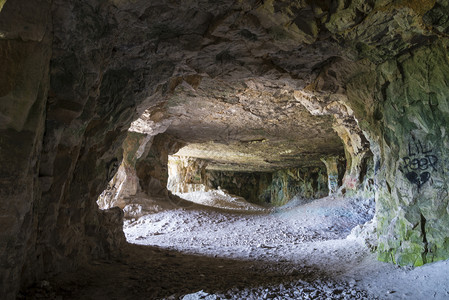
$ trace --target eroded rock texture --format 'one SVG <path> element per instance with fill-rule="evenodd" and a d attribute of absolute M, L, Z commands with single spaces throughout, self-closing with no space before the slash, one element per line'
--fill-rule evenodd
<path fill-rule="evenodd" d="M 273 180 L 273 174 L 271 173 L 259 172 L 249 173 L 225 171 L 208 170 L 206 174 L 207 182 L 207 186 L 214 189 L 224 189 L 233 195 L 237 195 L 242 197 L 246 200 L 253 203 L 265 205 L 272 203 L 270 186 Z"/>
<path fill-rule="evenodd" d="M 45 113 L 49 83 L 49 63 L 51 55 L 50 1 L 42 1 L 41 5 L 31 10 L 26 7 L 26 1 L 5 2 L 0 1 L 0 63 L 2 71 L 0 73 L 0 161 L 1 167 L 0 175 L 0 296 L 13 299 L 22 280 L 34 280 L 34 273 L 29 269 L 23 269 L 23 266 L 36 261 L 35 247 L 38 237 L 38 205 L 40 201 L 41 183 L 38 177 L 40 156 L 45 125 Z"/>
<path fill-rule="evenodd" d="M 128 202 L 125 200 L 139 193 L 142 189 L 139 183 L 139 179 L 137 175 L 136 164 L 139 158 L 140 158 L 147 147 L 151 147 L 153 136 L 131 131 L 129 131 L 126 138 L 123 143 L 123 159 L 116 173 L 108 184 L 107 188 L 102 193 L 97 201 L 100 208 L 107 209 L 116 206 L 123 209 Z"/>
<path fill-rule="evenodd" d="M 339 158 L 340 157 L 331 156 L 330 157 L 326 157 L 321 159 L 325 166 L 326 166 L 326 170 L 328 185 L 329 195 L 337 193 L 339 188 L 342 184 L 341 184 L 344 173 L 343 168 L 346 164 L 347 163 Z"/>
<path fill-rule="evenodd" d="M 285 204 L 295 196 L 305 201 L 326 196 L 328 194 L 327 179 L 325 168 L 321 167 L 322 168 L 293 168 L 276 171 L 273 175 L 273 180 L 270 187 L 271 194 L 271 198 L 270 202 L 276 205 L 281 205 Z"/>
<path fill-rule="evenodd" d="M 447 49 L 447 43 L 436 42 L 431 45 L 414 50 L 400 56 L 395 61 L 389 60 L 378 67 L 379 81 L 379 89 L 376 96 L 381 100 L 380 105 L 382 114 L 377 122 L 382 137 L 379 142 L 382 160 L 378 171 L 379 185 L 377 211 L 380 237 L 379 244 L 379 259 L 400 264 L 412 264 L 417 265 L 447 258 L 449 254 L 449 236 L 447 230 L 449 223 L 449 214 L 448 170 L 447 166 L 449 141 L 447 136 L 449 113 L 447 95 L 449 88 L 446 77 L 449 71 Z"/>
<path fill-rule="evenodd" d="M 168 189 L 174 193 L 187 193 L 199 191 L 220 190 L 224 190 L 230 194 L 242 197 L 250 202 L 263 205 L 274 206 L 282 206 L 295 197 L 306 202 L 311 199 L 320 198 L 328 194 L 326 171 L 324 167 L 313 167 L 293 168 L 277 170 L 272 172 L 247 172 L 223 170 L 221 171 L 216 170 L 214 164 L 211 170 L 208 162 L 194 158 L 187 157 L 171 156 L 169 162 L 169 174 Z"/>
<path fill-rule="evenodd" d="M 66 0 L 42 1 L 9 0 L 0 2 L 0 63 L 4 71 L 0 73 L 0 93 L 1 227 L 1 294 L 13 299 L 19 287 L 48 273 L 71 267 L 91 258 L 113 254 L 123 241 L 119 211 L 100 212 L 96 207 L 96 199 L 114 176 L 122 161 L 122 145 L 131 122 L 144 112 L 175 139 L 171 145 L 161 141 L 156 155 L 168 153 L 175 143 L 188 144 L 185 155 L 206 160 L 217 170 L 270 172 L 281 169 L 323 166 L 320 158 L 345 155 L 348 164 L 341 191 L 359 189 L 373 160 L 375 173 L 380 259 L 401 264 L 419 264 L 449 257 L 448 158 L 448 98 L 447 14 L 449 5 L 446 0 L 418 1 L 381 0 L 377 1 L 222 1 Z M 155 173 L 161 174 L 149 160 L 139 171 L 151 177 L 140 183 L 143 189 L 153 193 Z"/>
<path fill-rule="evenodd" d="M 167 188 L 174 193 L 186 193 L 198 191 L 206 191 L 212 186 L 206 173 L 207 162 L 195 158 L 187 157 L 173 156 L 169 158 L 168 168 L 169 168 L 167 175 L 168 177 Z"/>

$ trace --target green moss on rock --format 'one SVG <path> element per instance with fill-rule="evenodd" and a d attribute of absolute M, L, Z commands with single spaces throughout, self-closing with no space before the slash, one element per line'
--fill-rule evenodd
<path fill-rule="evenodd" d="M 146 136 L 146 134 L 135 132 L 128 131 L 127 136 L 123 144 L 124 158 L 123 163 L 127 166 L 131 167 L 135 167 L 135 166 L 137 159 L 137 152 L 139 148 L 144 140 Z"/>
<path fill-rule="evenodd" d="M 384 89 L 379 91 L 378 98 L 383 98 L 384 102 L 379 103 L 383 116 L 377 124 L 382 137 L 379 141 L 382 164 L 377 174 L 378 188 L 377 212 L 379 241 L 378 258 L 383 261 L 404 265 L 419 266 L 426 263 L 449 258 L 449 234 L 446 230 L 449 226 L 449 212 L 447 208 L 449 200 L 448 172 L 447 163 L 449 159 L 447 127 L 449 123 L 449 113 L 444 109 L 447 105 L 449 92 L 449 84 L 445 78 L 449 72 L 449 59 L 444 41 L 431 46 L 422 47 L 400 57 L 396 60 L 387 62 L 377 67 L 378 78 L 382 78 Z"/>
<path fill-rule="evenodd" d="M 6 0 L 0 0 L 0 13 L 3 7 L 6 2 Z"/>
<path fill-rule="evenodd" d="M 272 205 L 279 206 L 284 205 L 294 197 L 297 196 L 304 199 L 313 199 L 323 197 L 328 194 L 328 183 L 325 169 L 317 167 L 315 168 L 295 168 L 280 170 L 273 173 L 273 180 L 270 187 L 271 193 L 271 198 L 270 202 Z"/>

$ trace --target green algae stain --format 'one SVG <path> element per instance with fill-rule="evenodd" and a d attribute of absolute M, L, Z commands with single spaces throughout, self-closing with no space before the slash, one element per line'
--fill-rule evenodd
<path fill-rule="evenodd" d="M 280 26 L 274 26 L 269 29 L 269 33 L 272 37 L 275 40 L 279 41 L 286 40 L 290 38 L 290 36 L 285 29 Z"/>
<path fill-rule="evenodd" d="M 7 0 L 0 0 L 0 13 L 2 9 Z"/>
<path fill-rule="evenodd" d="M 447 149 L 448 139 L 445 128 L 449 120 L 449 115 L 444 105 L 447 101 L 449 85 L 445 77 L 449 72 L 446 43 L 438 42 L 433 45 L 415 49 L 411 55 L 405 55 L 393 61 L 379 66 L 377 70 L 382 79 L 378 88 L 380 94 L 379 99 L 385 100 L 378 106 L 383 115 L 376 119 L 377 124 L 384 124 L 378 128 L 382 140 L 386 170 L 378 176 L 386 180 L 379 186 L 377 207 L 379 243 L 378 252 L 378 260 L 405 266 L 417 266 L 449 258 L 449 235 L 446 229 L 449 223 L 449 212 L 446 207 L 449 200 L 447 192 L 448 188 L 445 162 L 449 156 Z M 382 86 L 386 87 L 380 92 Z"/>

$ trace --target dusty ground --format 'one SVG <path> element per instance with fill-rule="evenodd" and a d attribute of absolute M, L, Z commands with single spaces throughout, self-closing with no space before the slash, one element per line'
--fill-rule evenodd
<path fill-rule="evenodd" d="M 62 274 L 42 282 L 24 294 L 24 298 L 68 299 L 299 299 L 449 299 L 449 261 L 430 264 L 420 268 L 401 268 L 376 261 L 375 254 L 370 253 L 362 238 L 352 235 L 346 238 L 353 227 L 370 219 L 374 210 L 372 201 L 328 197 L 300 206 L 295 201 L 275 211 L 264 210 L 246 203 L 243 211 L 234 211 L 195 206 L 161 211 L 126 222 L 124 228 L 129 244 L 120 259 L 115 261 L 96 261 L 73 274 Z M 230 203 L 230 208 L 243 207 L 241 203 Z"/>

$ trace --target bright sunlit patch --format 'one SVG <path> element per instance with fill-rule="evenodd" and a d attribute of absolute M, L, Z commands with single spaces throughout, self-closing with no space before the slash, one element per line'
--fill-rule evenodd
<path fill-rule="evenodd" d="M 364 223 L 372 218 L 374 211 L 374 200 L 367 200 L 327 197 L 304 205 L 295 206 L 301 201 L 294 201 L 289 205 L 277 209 L 275 213 L 260 212 L 244 213 L 240 211 L 221 210 L 210 207 L 198 207 L 169 209 L 146 215 L 136 220 L 125 222 L 124 231 L 128 242 L 143 245 L 150 245 L 167 248 L 189 253 L 236 258 L 257 258 L 270 260 L 287 259 L 293 254 L 298 255 L 303 252 L 303 247 L 310 247 L 309 243 L 321 243 L 327 240 L 329 244 L 316 244 L 315 247 L 328 247 L 332 246 L 331 240 L 340 240 L 345 238 L 356 225 Z M 201 202 L 214 201 L 212 196 L 207 200 L 211 193 L 201 192 Z M 232 203 L 221 205 L 232 208 L 234 200 L 225 196 L 222 201 L 227 201 Z"/>

